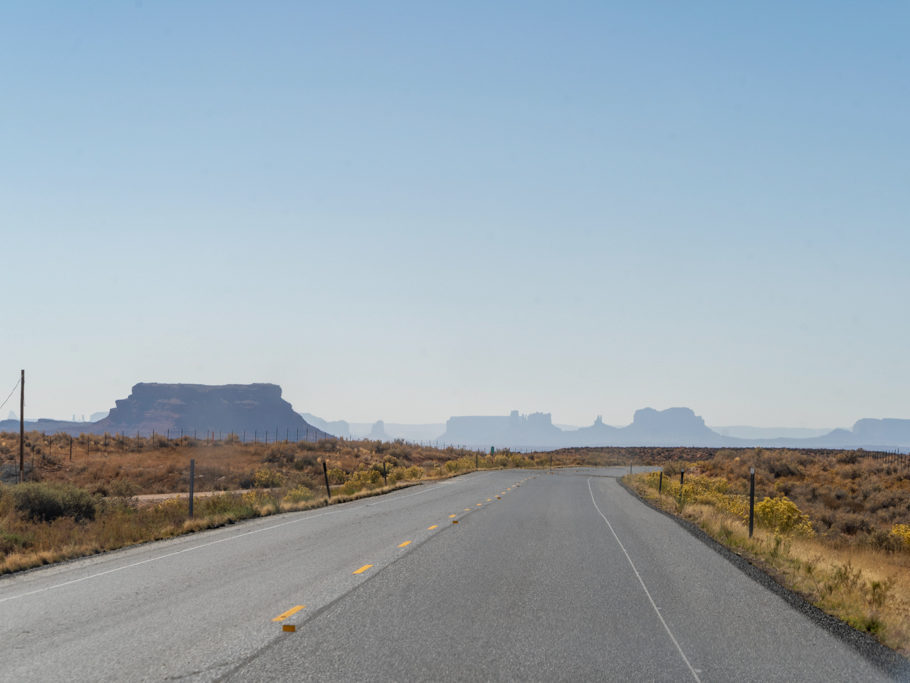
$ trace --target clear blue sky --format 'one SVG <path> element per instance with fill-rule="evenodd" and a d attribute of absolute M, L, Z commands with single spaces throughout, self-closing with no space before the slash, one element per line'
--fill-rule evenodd
<path fill-rule="evenodd" d="M 26 416 L 66 418 L 108 409 L 137 382 L 278 383 L 295 408 L 332 419 L 431 422 L 454 415 L 546 411 L 558 422 L 627 424 L 638 407 L 690 406 L 710 424 L 841 427 L 863 417 L 910 417 L 910 190 L 910 4 L 899 2 L 496 3 L 460 2 L 20 2 L 0 8 L 0 202 L 3 314 L 0 352 L 0 401 L 25 367 L 29 389 Z"/>

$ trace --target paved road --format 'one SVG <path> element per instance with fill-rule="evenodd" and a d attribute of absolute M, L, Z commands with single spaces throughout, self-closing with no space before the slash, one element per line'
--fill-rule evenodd
<path fill-rule="evenodd" d="M 669 520 L 633 499 L 614 480 L 621 470 L 570 470 L 554 474 L 514 471 L 480 473 L 321 510 L 284 515 L 0 579 L 0 681 L 105 680 L 552 680 L 780 681 L 887 680 L 881 671 Z"/>

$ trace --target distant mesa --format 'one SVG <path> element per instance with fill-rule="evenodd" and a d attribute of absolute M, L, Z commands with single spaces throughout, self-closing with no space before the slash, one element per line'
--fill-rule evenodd
<path fill-rule="evenodd" d="M 893 444 L 910 444 L 910 419 L 874 419 L 866 418 L 858 421 L 854 424 L 852 432 L 854 437 L 859 440 L 872 443 Z"/>
<path fill-rule="evenodd" d="M 82 433 L 100 434 L 104 433 L 149 436 L 154 433 L 176 437 L 182 435 L 204 437 L 207 433 L 245 435 L 249 441 L 256 437 L 262 441 L 268 432 L 271 439 L 313 440 L 333 437 L 329 433 L 310 424 L 281 397 L 282 391 L 278 385 L 264 383 L 219 385 L 140 383 L 133 386 L 128 398 L 116 400 L 114 408 L 102 419 L 95 422 L 74 422 L 42 420 L 29 424 L 28 428 L 48 433 L 63 432 L 75 435 Z M 0 431 L 18 431 L 18 422 L 0 422 Z"/>
<path fill-rule="evenodd" d="M 157 434 L 185 435 L 212 432 L 224 434 L 246 434 L 250 437 L 256 434 L 263 439 L 268 432 L 273 438 L 316 439 L 331 436 L 307 422 L 281 397 L 282 391 L 278 385 L 265 383 L 218 385 L 138 383 L 134 386 L 129 397 L 117 401 L 107 417 L 94 424 L 93 432 Z"/>
<path fill-rule="evenodd" d="M 464 416 L 452 417 L 447 421 L 445 433 L 438 440 L 447 444 L 508 446 L 513 448 L 524 447 L 558 447 L 561 443 L 564 432 L 552 424 L 551 413 L 532 413 L 528 415 L 520 415 L 516 409 L 507 416 Z"/>
<path fill-rule="evenodd" d="M 720 445 L 726 440 L 705 425 L 704 419 L 696 415 L 690 408 L 676 407 L 660 411 L 650 408 L 643 408 L 634 413 L 632 424 L 620 430 L 623 439 L 627 440 L 630 445 L 681 445 L 704 446 Z"/>

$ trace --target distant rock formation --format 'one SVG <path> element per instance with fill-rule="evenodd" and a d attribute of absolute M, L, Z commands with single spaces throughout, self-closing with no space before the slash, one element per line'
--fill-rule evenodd
<path fill-rule="evenodd" d="M 646 407 L 635 412 L 632 423 L 624 427 L 616 427 L 605 424 L 599 416 L 591 426 L 572 430 L 562 430 L 552 424 L 550 414 L 539 413 L 523 416 L 514 411 L 508 416 L 476 416 L 452 417 L 446 424 L 446 432 L 438 438 L 441 443 L 477 447 L 506 447 L 516 449 L 609 446 L 746 446 L 749 442 L 719 435 L 706 426 L 704 420 L 688 408 L 680 407 L 660 411 Z"/>
<path fill-rule="evenodd" d="M 661 410 L 646 407 L 635 412 L 632 423 L 624 427 L 609 426 L 599 416 L 591 426 L 564 430 L 553 424 L 550 413 L 521 414 L 514 410 L 507 416 L 454 416 L 442 424 L 417 424 L 328 422 L 308 413 L 296 414 L 289 403 L 281 398 L 281 388 L 273 384 L 228 385 L 166 384 L 136 383 L 129 397 L 118 401 L 107 417 L 96 422 L 76 422 L 43 419 L 25 422 L 26 431 L 78 434 L 83 433 L 167 434 L 173 436 L 197 434 L 200 438 L 211 432 L 242 435 L 284 439 L 319 439 L 333 436 L 390 440 L 395 438 L 477 448 L 548 449 L 567 447 L 618 446 L 679 446 L 799 448 L 890 450 L 910 451 L 910 419 L 859 419 L 851 429 L 836 429 L 824 435 L 800 438 L 794 436 L 771 438 L 763 437 L 759 428 L 736 427 L 740 430 L 755 430 L 754 436 L 742 437 L 717 433 L 689 408 L 678 407 Z M 19 420 L 0 420 L 0 432 L 19 432 Z"/>
<path fill-rule="evenodd" d="M 386 440 L 389 438 L 385 430 L 385 426 L 383 420 L 377 420 L 373 425 L 370 432 L 368 438 L 374 440 Z"/>
<path fill-rule="evenodd" d="M 91 434 L 122 433 L 128 436 L 149 436 L 153 433 L 175 437 L 196 435 L 201 438 L 210 433 L 223 436 L 231 434 L 264 440 L 267 433 L 271 439 L 312 440 L 331 438 L 331 434 L 310 424 L 294 411 L 290 403 L 281 398 L 281 388 L 276 384 L 218 385 L 141 383 L 134 385 L 128 398 L 118 400 L 106 417 L 96 422 L 75 422 L 47 420 L 26 423 L 26 429 L 48 433 Z M 18 422 L 0 421 L 0 431 L 18 431 Z"/>
<path fill-rule="evenodd" d="M 865 442 L 896 445 L 905 444 L 910 444 L 910 419 L 875 419 L 867 418 L 857 421 L 854 425 L 852 431 L 854 438 Z"/>
<path fill-rule="evenodd" d="M 306 422 L 281 395 L 281 388 L 276 384 L 220 385 L 139 383 L 134 386 L 129 397 L 117 401 L 107 417 L 94 424 L 91 431 L 95 433 L 105 432 L 148 435 L 152 433 L 164 434 L 169 431 L 171 436 L 208 433 L 257 435 L 263 439 L 268 432 L 272 438 L 307 439 L 313 440 L 332 436 Z"/>
<path fill-rule="evenodd" d="M 876 419 L 866 418 L 857 421 L 851 430 L 836 429 L 824 436 L 804 440 L 809 447 L 840 448 L 861 447 L 869 449 L 876 448 L 886 450 L 890 448 L 905 448 L 910 447 L 910 419 Z"/>
<path fill-rule="evenodd" d="M 467 416 L 451 417 L 446 424 L 446 432 L 438 438 L 442 443 L 475 446 L 493 446 L 517 448 L 548 447 L 557 447 L 561 445 L 564 432 L 552 424 L 550 413 L 534 413 L 527 415 L 521 415 L 514 409 L 509 416 Z"/>
<path fill-rule="evenodd" d="M 74 436 L 84 433 L 92 433 L 93 423 L 47 419 L 39 419 L 33 421 L 25 420 L 23 429 L 27 432 L 37 431 L 45 434 L 64 433 L 70 434 Z M 18 419 L 14 420 L 10 420 L 0 421 L 0 432 L 14 432 L 18 433 L 20 425 Z"/>
<path fill-rule="evenodd" d="M 304 412 L 300 414 L 308 423 L 326 432 L 334 435 L 338 437 L 349 438 L 351 435 L 351 428 L 349 423 L 345 420 L 329 421 L 312 414 Z"/>
<path fill-rule="evenodd" d="M 650 408 L 643 408 L 634 413 L 632 424 L 619 430 L 617 436 L 624 445 L 668 445 L 691 446 L 718 446 L 730 441 L 707 427 L 703 419 L 695 414 L 690 408 L 678 407 L 660 411 Z"/>

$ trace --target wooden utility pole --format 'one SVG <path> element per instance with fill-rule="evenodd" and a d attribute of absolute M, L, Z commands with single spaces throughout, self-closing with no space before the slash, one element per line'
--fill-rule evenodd
<path fill-rule="evenodd" d="M 20 432 L 19 455 L 19 483 L 24 483 L 24 395 L 25 373 L 24 369 L 21 370 L 20 387 Z"/>

